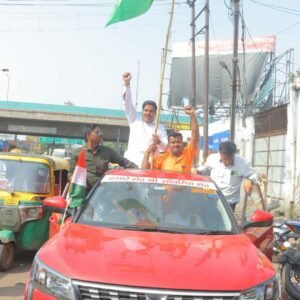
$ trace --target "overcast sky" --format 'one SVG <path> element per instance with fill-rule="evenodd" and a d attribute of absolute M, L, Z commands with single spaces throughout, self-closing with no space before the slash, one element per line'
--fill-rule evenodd
<path fill-rule="evenodd" d="M 77 106 L 121 109 L 121 74 L 126 70 L 133 72 L 133 95 L 136 96 L 138 62 L 140 62 L 140 72 L 138 94 L 139 107 L 144 99 L 157 99 L 159 87 L 160 63 L 167 25 L 170 0 L 155 0 L 150 10 L 144 15 L 132 20 L 107 27 L 103 27 L 113 8 L 114 0 L 51 0 L 29 1 L 0 0 L 0 69 L 8 68 L 10 73 L 0 72 L 0 99 L 6 100 L 9 82 L 8 101 L 14 101 L 55 104 L 63 104 L 69 100 Z M 242 2 L 244 18 L 246 23 L 246 37 L 252 37 L 270 35 L 277 35 L 276 53 L 279 54 L 290 48 L 294 48 L 296 69 L 300 69 L 300 44 L 299 40 L 300 18 L 300 0 L 243 0 Z M 233 35 L 232 19 L 226 6 L 230 1 L 210 0 L 210 39 L 231 39 Z M 175 8 L 174 23 L 172 33 L 172 42 L 187 41 L 190 37 L 190 9 L 184 0 L 177 0 Z M 204 25 L 204 16 L 197 21 L 198 30 Z M 197 0 L 197 13 L 202 8 L 204 1 Z M 205 37 L 199 36 L 200 41 Z"/>

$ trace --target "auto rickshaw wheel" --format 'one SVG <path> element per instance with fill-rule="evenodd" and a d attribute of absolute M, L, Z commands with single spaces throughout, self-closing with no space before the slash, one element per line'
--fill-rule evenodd
<path fill-rule="evenodd" d="M 11 242 L 5 244 L 1 243 L 0 244 L 0 271 L 5 271 L 12 267 L 14 261 L 14 257 L 15 249 L 14 244 Z"/>

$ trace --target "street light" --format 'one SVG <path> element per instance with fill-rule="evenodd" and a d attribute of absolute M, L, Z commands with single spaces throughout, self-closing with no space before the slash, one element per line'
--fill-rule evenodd
<path fill-rule="evenodd" d="M 227 65 L 224 61 L 219 61 L 219 62 L 223 69 L 224 68 L 226 70 L 232 80 L 232 75 Z"/>
<path fill-rule="evenodd" d="M 9 90 L 10 78 L 9 74 L 9 70 L 8 68 L 4 68 L 0 70 L 5 73 L 6 73 L 7 79 L 7 88 L 6 99 L 8 103 Z"/>

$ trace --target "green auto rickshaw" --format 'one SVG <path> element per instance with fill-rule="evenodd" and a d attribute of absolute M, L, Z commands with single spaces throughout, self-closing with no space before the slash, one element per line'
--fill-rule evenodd
<path fill-rule="evenodd" d="M 19 153 L 12 153 L 0 152 L 0 272 L 8 269 L 13 265 L 15 250 L 37 250 L 48 239 L 49 233 L 49 219 L 50 213 L 43 210 L 43 200 L 48 197 L 61 195 L 68 181 L 68 160 L 61 158 Z"/>

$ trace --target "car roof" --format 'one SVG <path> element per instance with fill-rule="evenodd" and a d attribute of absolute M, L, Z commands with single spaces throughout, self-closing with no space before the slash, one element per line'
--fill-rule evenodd
<path fill-rule="evenodd" d="M 44 155 L 34 154 L 23 153 L 9 152 L 0 152 L 0 156 L 3 158 L 7 157 L 8 159 L 13 157 L 16 159 L 21 158 L 24 160 L 28 159 L 28 161 L 32 161 L 37 160 L 41 161 L 41 162 L 46 160 L 47 162 L 53 166 L 54 170 L 61 170 L 63 169 L 68 170 L 69 168 L 69 163 L 66 159 Z"/>
<path fill-rule="evenodd" d="M 188 173 L 171 171 L 154 170 L 134 169 L 114 169 L 106 172 L 105 175 L 113 175 L 128 176 L 147 177 L 172 179 L 191 180 L 196 180 L 200 181 L 213 182 L 210 178 L 210 177 Z"/>
<path fill-rule="evenodd" d="M 68 172 L 69 168 L 69 161 L 67 159 L 59 157 L 51 156 L 45 156 L 54 163 L 54 169 L 57 170 L 67 170 Z"/>

